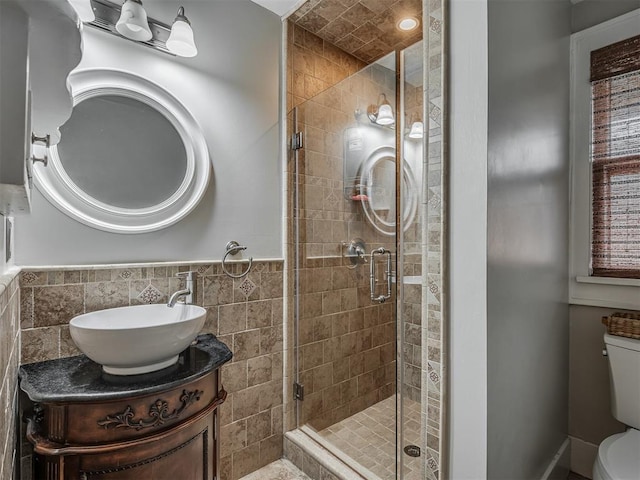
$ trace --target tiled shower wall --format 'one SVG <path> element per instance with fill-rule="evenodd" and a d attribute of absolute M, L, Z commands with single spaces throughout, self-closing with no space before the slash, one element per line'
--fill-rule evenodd
<path fill-rule="evenodd" d="M 419 210 L 414 220 L 402 234 L 404 243 L 403 272 L 404 280 L 403 289 L 402 324 L 404 331 L 402 350 L 404 374 L 402 387 L 404 396 L 415 402 L 421 402 L 421 389 L 422 381 L 421 377 L 422 361 L 422 290 L 421 286 L 422 268 L 422 241 L 424 212 Z M 417 86 L 405 83 L 404 97 L 407 126 L 409 129 L 413 118 L 423 120 L 423 89 L 422 85 Z M 416 180 L 422 185 L 424 178 Z M 410 139 L 406 141 L 417 141 Z M 425 171 L 423 167 L 423 177 Z"/>
<path fill-rule="evenodd" d="M 224 274 L 219 263 L 138 265 L 73 269 L 24 270 L 20 276 L 22 347 L 22 364 L 79 354 L 69 335 L 68 321 L 75 315 L 106 308 L 149 303 L 165 303 L 171 293 L 182 287 L 181 280 L 174 276 L 179 271 L 195 270 L 199 273 L 197 304 L 207 308 L 207 317 L 203 332 L 215 333 L 234 353 L 232 362 L 222 367 L 223 385 L 229 394 L 226 401 L 220 408 L 221 434 L 221 480 L 235 480 L 281 457 L 282 453 L 282 402 L 283 261 L 254 261 L 251 271 L 245 278 L 233 279 Z M 233 264 L 232 273 L 239 273 L 247 264 Z"/>
<path fill-rule="evenodd" d="M 305 148 L 299 153 L 300 241 L 300 274 L 299 363 L 300 381 L 305 387 L 305 398 L 301 405 L 301 423 L 322 429 L 386 398 L 395 392 L 395 336 L 394 303 L 372 304 L 369 289 L 369 264 L 353 266 L 344 256 L 343 243 L 357 237 L 365 239 L 367 252 L 380 245 L 395 251 L 395 237 L 379 234 L 365 220 L 359 203 L 349 197 L 354 186 L 343 183 L 343 132 L 346 127 L 355 125 L 355 110 L 365 111 L 368 105 L 376 102 L 381 92 L 393 99 L 395 87 L 395 73 L 381 66 L 370 66 L 322 92 L 298 106 L 298 127 L 305 132 Z"/>
<path fill-rule="evenodd" d="M 19 308 L 19 294 L 17 273 L 19 269 L 0 276 L 0 448 L 0 479 L 10 479 L 17 459 L 15 438 L 16 418 L 17 374 L 19 364 L 20 348 Z"/>

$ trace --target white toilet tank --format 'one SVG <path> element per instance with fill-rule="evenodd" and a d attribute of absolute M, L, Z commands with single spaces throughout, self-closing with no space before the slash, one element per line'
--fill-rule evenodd
<path fill-rule="evenodd" d="M 604 338 L 609 360 L 611 388 L 612 410 L 613 415 L 621 422 L 635 429 L 640 429 L 640 340 L 606 334 Z"/>

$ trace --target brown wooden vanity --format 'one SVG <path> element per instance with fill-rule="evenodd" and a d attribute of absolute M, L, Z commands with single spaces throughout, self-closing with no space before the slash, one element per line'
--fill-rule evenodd
<path fill-rule="evenodd" d="M 118 377 L 103 373 L 100 366 L 81 356 L 25 365 L 20 368 L 20 387 L 29 399 L 22 408 L 26 422 L 26 438 L 33 446 L 33 480 L 125 480 L 212 480 L 218 478 L 218 431 L 217 408 L 227 397 L 220 381 L 220 366 L 232 358 L 229 349 L 211 335 L 198 336 L 198 342 L 181 354 L 178 364 L 160 371 L 142 375 Z"/>

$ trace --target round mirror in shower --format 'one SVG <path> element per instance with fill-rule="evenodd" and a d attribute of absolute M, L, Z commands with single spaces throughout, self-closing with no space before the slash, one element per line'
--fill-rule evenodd
<path fill-rule="evenodd" d="M 396 159 L 395 148 L 385 146 L 374 150 L 363 163 L 361 169 L 359 177 L 364 193 L 361 200 L 362 208 L 369 223 L 379 232 L 385 235 L 394 235 L 396 231 L 396 184 L 395 179 Z M 403 207 L 402 217 L 404 230 L 408 229 L 414 220 L 417 210 L 418 200 L 416 180 L 410 167 L 407 162 L 403 162 L 402 188 L 403 194 L 401 203 Z"/>
<path fill-rule="evenodd" d="M 161 87 L 143 78 L 122 71 L 90 69 L 75 71 L 68 77 L 73 93 L 74 106 L 70 119 L 60 128 L 61 141 L 49 149 L 49 166 L 35 168 L 36 185 L 49 201 L 65 214 L 91 227 L 117 233 L 144 233 L 164 228 L 177 222 L 195 207 L 206 190 L 210 174 L 210 161 L 205 140 L 195 119 L 177 99 Z"/>

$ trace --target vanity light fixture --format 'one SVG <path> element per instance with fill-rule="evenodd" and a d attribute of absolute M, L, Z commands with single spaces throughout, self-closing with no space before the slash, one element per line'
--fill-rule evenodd
<path fill-rule="evenodd" d="M 180 6 L 178 10 L 177 15 L 172 26 L 170 35 L 166 43 L 167 49 L 176 55 L 184 57 L 194 57 L 197 53 L 197 49 L 194 40 L 194 36 L 190 21 L 187 18 L 184 14 L 184 7 Z"/>
<path fill-rule="evenodd" d="M 384 93 L 379 94 L 378 105 L 370 105 L 367 109 L 367 115 L 372 123 L 384 126 L 394 125 L 395 121 L 392 108 Z"/>
<path fill-rule="evenodd" d="M 96 18 L 86 24 L 118 36 L 126 38 L 168 54 L 186 57 L 193 57 L 198 53 L 193 38 L 193 31 L 189 21 L 184 14 L 184 8 L 180 7 L 172 26 L 146 16 L 146 12 L 142 5 L 141 0 L 128 0 L 121 6 L 108 0 L 69 0 L 73 2 L 90 2 Z"/>
<path fill-rule="evenodd" d="M 120 17 L 115 27 L 118 33 L 127 38 L 137 41 L 149 41 L 152 37 L 152 33 L 149 27 L 146 10 L 143 8 L 141 0 L 126 0 L 121 9 Z"/>

